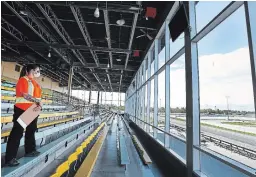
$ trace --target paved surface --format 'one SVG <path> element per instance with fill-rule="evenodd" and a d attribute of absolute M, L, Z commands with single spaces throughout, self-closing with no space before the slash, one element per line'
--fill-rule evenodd
<path fill-rule="evenodd" d="M 253 145 L 254 149 L 256 149 L 256 138 L 253 136 L 243 134 L 229 131 L 225 130 L 223 130 L 211 127 L 203 126 L 201 126 L 201 132 L 202 132 L 208 135 L 218 138 L 218 137 L 222 137 L 226 139 L 225 140 L 235 144 L 247 147 L 251 149 Z M 172 119 L 171 122 L 176 125 L 179 126 L 180 126 L 185 128 L 185 122 L 181 121 L 179 121 Z M 216 135 L 218 136 L 215 136 Z"/>

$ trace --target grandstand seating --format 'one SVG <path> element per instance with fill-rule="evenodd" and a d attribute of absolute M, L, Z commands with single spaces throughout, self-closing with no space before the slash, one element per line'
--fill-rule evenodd
<path fill-rule="evenodd" d="M 75 173 L 79 168 L 81 164 L 85 158 L 87 154 L 94 144 L 99 136 L 99 135 L 105 124 L 106 123 L 102 123 L 90 136 L 86 138 L 76 150 L 76 151 L 69 156 L 68 159 L 57 167 L 56 172 L 50 177 L 59 177 L 70 176 L 74 176 Z"/>
<path fill-rule="evenodd" d="M 92 123 L 88 124 L 87 121 L 91 121 L 92 117 L 84 119 L 85 114 L 86 110 L 89 114 L 93 112 L 94 107 L 86 106 L 82 115 L 79 110 L 68 111 L 66 104 L 67 99 L 67 95 L 54 91 L 47 89 L 43 89 L 43 96 L 42 94 L 43 102 L 43 108 L 42 112 L 39 117 L 38 122 L 38 126 L 39 132 L 36 133 L 36 141 L 40 141 L 40 148 L 42 144 L 47 150 L 47 145 L 52 146 L 52 143 L 56 141 L 56 143 L 62 141 L 64 135 L 70 133 L 71 137 L 70 138 L 75 136 L 78 137 L 78 134 L 73 134 L 76 132 L 87 123 L 90 129 L 93 125 Z M 96 141 L 98 137 L 100 132 L 104 126 L 104 121 L 113 116 L 113 113 L 102 109 L 99 115 L 95 120 L 94 116 L 95 123 L 102 123 L 96 130 L 81 143 L 79 147 L 76 148 L 75 152 L 71 153 L 65 162 L 64 162 L 57 167 L 55 173 L 51 176 L 73 176 L 79 168 L 85 158 Z M 6 79 L 2 79 L 1 86 L 1 95 L 2 101 L 1 112 L 1 126 L 2 134 L 1 132 L 2 144 L 2 153 L 6 153 L 6 141 L 10 133 L 13 122 L 12 123 L 13 115 L 12 117 L 15 98 L 15 83 Z M 83 101 L 73 97 L 73 104 L 86 104 Z M 21 163 L 22 168 L 25 168 L 26 164 Z M 20 146 L 25 145 L 22 140 Z M 85 126 L 85 128 L 83 128 L 83 132 L 87 131 Z M 9 174 L 8 169 L 5 173 Z M 49 129 L 45 129 L 48 127 L 53 127 Z M 69 141 L 65 140 L 67 145 Z M 18 172 L 21 169 L 17 168 Z M 57 130 L 55 126 L 58 126 Z M 36 159 L 39 160 L 39 157 Z"/>

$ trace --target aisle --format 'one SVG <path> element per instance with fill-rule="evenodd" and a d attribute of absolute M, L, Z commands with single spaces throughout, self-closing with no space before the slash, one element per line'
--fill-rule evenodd
<path fill-rule="evenodd" d="M 118 129 L 117 125 L 118 121 L 118 116 L 115 116 L 112 127 L 110 127 L 111 133 L 109 132 L 100 151 L 98 158 L 94 167 L 92 171 L 91 177 L 153 177 L 157 177 L 161 176 L 154 166 L 150 165 L 151 166 L 144 166 L 138 154 L 126 128 L 123 122 L 119 118 L 119 122 L 121 129 L 120 133 L 124 135 L 129 157 L 130 162 L 131 163 L 127 165 L 127 168 L 125 172 L 125 168 L 120 166 L 119 163 L 117 154 L 117 133 Z"/>

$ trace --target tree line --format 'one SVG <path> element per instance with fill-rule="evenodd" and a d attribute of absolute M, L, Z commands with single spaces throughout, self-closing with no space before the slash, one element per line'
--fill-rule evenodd
<path fill-rule="evenodd" d="M 253 113 L 254 112 L 247 111 L 231 110 L 227 110 L 213 109 L 209 108 L 207 109 L 202 109 L 201 108 L 200 113 L 205 114 L 229 114 L 227 113 L 231 114 L 242 115 Z M 177 107 L 175 108 L 171 108 L 171 113 L 186 113 L 186 108 L 184 107 Z M 165 112 L 165 108 L 163 107 L 162 107 L 157 110 L 161 113 L 164 113 Z M 151 109 L 149 110 L 153 112 L 153 108 L 149 108 Z"/>

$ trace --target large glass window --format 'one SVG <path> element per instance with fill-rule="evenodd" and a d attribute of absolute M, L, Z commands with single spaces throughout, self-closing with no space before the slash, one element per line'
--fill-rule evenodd
<path fill-rule="evenodd" d="M 146 58 L 145 67 L 146 67 L 145 76 L 145 81 L 149 80 L 148 79 L 148 58 Z"/>
<path fill-rule="evenodd" d="M 165 63 L 165 35 L 161 35 L 163 36 L 158 40 L 158 52 L 159 50 L 158 57 L 158 68 L 161 68 Z"/>
<path fill-rule="evenodd" d="M 256 143 L 256 128 L 254 109 L 254 105 L 252 85 L 250 62 L 245 17 L 244 6 L 242 6 L 218 26 L 198 43 L 200 89 L 201 139 L 204 140 L 203 147 L 254 168 L 256 168 L 255 159 L 251 158 L 248 154 L 243 153 L 241 149 L 246 147 L 254 151 Z M 226 141 L 226 144 L 214 142 L 221 140 Z M 202 169 L 207 171 L 207 166 L 202 164 Z M 233 145 L 232 144 L 239 146 L 236 150 L 232 149 Z M 206 11 L 211 11 L 211 6 L 206 6 L 208 7 Z M 199 20 L 198 25 L 201 25 Z"/>
<path fill-rule="evenodd" d="M 205 11 L 207 8 L 207 15 L 196 15 L 197 26 L 197 30 L 198 32 L 204 28 L 202 27 L 204 27 L 217 15 L 231 2 L 229 1 L 217 1 L 219 2 L 213 1 L 200 1 L 196 6 L 196 13 L 199 14 L 205 14 L 206 11 Z"/>
<path fill-rule="evenodd" d="M 170 137 L 170 148 L 185 160 L 186 158 L 186 144 L 182 142 L 186 141 L 186 94 L 185 73 L 185 55 L 183 54 L 182 56 L 175 61 L 170 65 L 170 106 L 171 108 L 170 113 L 171 111 L 170 118 L 170 133 L 176 137 Z M 179 138 L 174 138 L 177 137 Z"/>
<path fill-rule="evenodd" d="M 158 75 L 158 128 L 165 130 L 165 70 Z M 158 132 L 157 137 L 160 141 L 164 142 L 164 136 L 163 132 L 159 131 Z"/>
<path fill-rule="evenodd" d="M 172 58 L 184 45 L 184 33 L 182 33 L 173 43 L 171 38 L 170 40 L 170 58 Z"/>
<path fill-rule="evenodd" d="M 150 116 L 149 121 L 150 125 L 155 125 L 154 124 L 154 80 L 153 78 L 150 82 L 151 86 L 150 90 L 151 89 L 150 95 L 151 93 L 150 98 Z M 150 126 L 150 134 L 153 135 L 153 128 Z"/>
<path fill-rule="evenodd" d="M 153 49 L 149 52 L 151 52 L 151 77 L 155 72 L 154 64 L 155 62 L 155 53 L 154 46 Z"/>
<path fill-rule="evenodd" d="M 147 83 L 144 87 L 145 95 L 144 99 L 145 107 L 144 112 L 145 110 L 144 115 L 144 121 L 147 122 L 147 114 L 148 104 L 147 99 L 148 101 L 147 96 Z M 146 132 L 146 126 L 147 126 L 145 123 L 144 129 Z"/>

